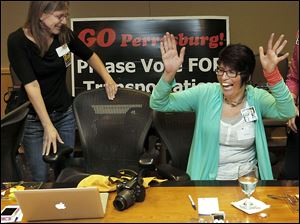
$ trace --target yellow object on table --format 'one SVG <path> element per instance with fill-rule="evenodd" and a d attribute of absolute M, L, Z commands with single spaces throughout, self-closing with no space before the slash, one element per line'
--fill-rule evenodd
<path fill-rule="evenodd" d="M 15 199 L 15 197 L 14 192 L 17 191 L 21 190 L 25 190 L 25 187 L 20 185 L 19 185 L 9 188 L 9 198 L 11 199 Z"/>

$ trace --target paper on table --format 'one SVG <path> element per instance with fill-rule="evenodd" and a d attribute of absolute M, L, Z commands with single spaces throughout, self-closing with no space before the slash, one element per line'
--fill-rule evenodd
<path fill-rule="evenodd" d="M 241 207 L 241 205 L 245 202 L 246 198 L 236 202 L 231 202 L 232 205 L 241 210 L 247 213 L 248 214 L 252 214 L 260 212 L 265 209 L 270 207 L 270 205 L 268 205 L 263 202 L 258 200 L 253 197 L 250 198 L 250 199 L 253 204 L 254 204 L 254 208 L 252 209 L 246 209 Z"/>
<path fill-rule="evenodd" d="M 219 209 L 218 198 L 214 198 L 216 197 L 212 198 L 198 198 L 198 214 L 201 215 L 210 215 L 219 211 Z"/>

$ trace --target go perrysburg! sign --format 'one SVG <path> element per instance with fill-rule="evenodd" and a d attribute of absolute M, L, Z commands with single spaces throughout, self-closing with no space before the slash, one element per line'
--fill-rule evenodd
<path fill-rule="evenodd" d="M 166 32 L 172 33 L 175 37 L 178 51 L 183 47 L 186 47 L 184 62 L 177 72 L 176 77 L 177 84 L 172 91 L 180 91 L 203 82 L 213 82 L 217 81 L 214 71 L 216 69 L 219 51 L 229 44 L 229 18 L 226 16 L 201 16 L 199 17 L 156 17 L 152 18 L 146 17 L 120 18 L 75 18 L 71 19 L 71 27 L 75 34 L 90 48 L 99 55 L 106 68 L 120 88 L 125 87 L 151 92 L 163 73 L 164 67 L 161 57 L 160 46 L 160 42 Z M 103 81 L 99 75 L 84 61 L 72 53 L 72 95 L 75 96 L 83 91 L 103 87 Z"/>

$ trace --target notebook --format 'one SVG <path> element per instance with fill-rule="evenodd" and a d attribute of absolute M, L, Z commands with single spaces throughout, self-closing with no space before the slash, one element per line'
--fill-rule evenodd
<path fill-rule="evenodd" d="M 68 188 L 46 189 L 40 189 L 17 191 L 14 192 L 18 203 L 22 211 L 24 219 L 29 221 L 46 220 L 74 219 L 93 218 L 99 218 L 104 217 L 108 198 L 108 193 L 99 193 L 97 187 L 87 187 L 85 188 Z"/>

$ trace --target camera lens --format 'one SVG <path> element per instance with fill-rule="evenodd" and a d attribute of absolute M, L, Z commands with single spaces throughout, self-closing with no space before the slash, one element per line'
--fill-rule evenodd
<path fill-rule="evenodd" d="M 134 204 L 135 200 L 135 196 L 133 191 L 129 190 L 123 190 L 118 194 L 113 202 L 114 207 L 120 211 L 121 211 L 128 208 L 129 207 Z"/>
<path fill-rule="evenodd" d="M 123 199 L 125 198 L 119 197 L 117 196 L 113 202 L 114 207 L 120 211 L 124 210 L 125 208 L 126 210 L 126 204 L 127 204 L 125 200 Z"/>

